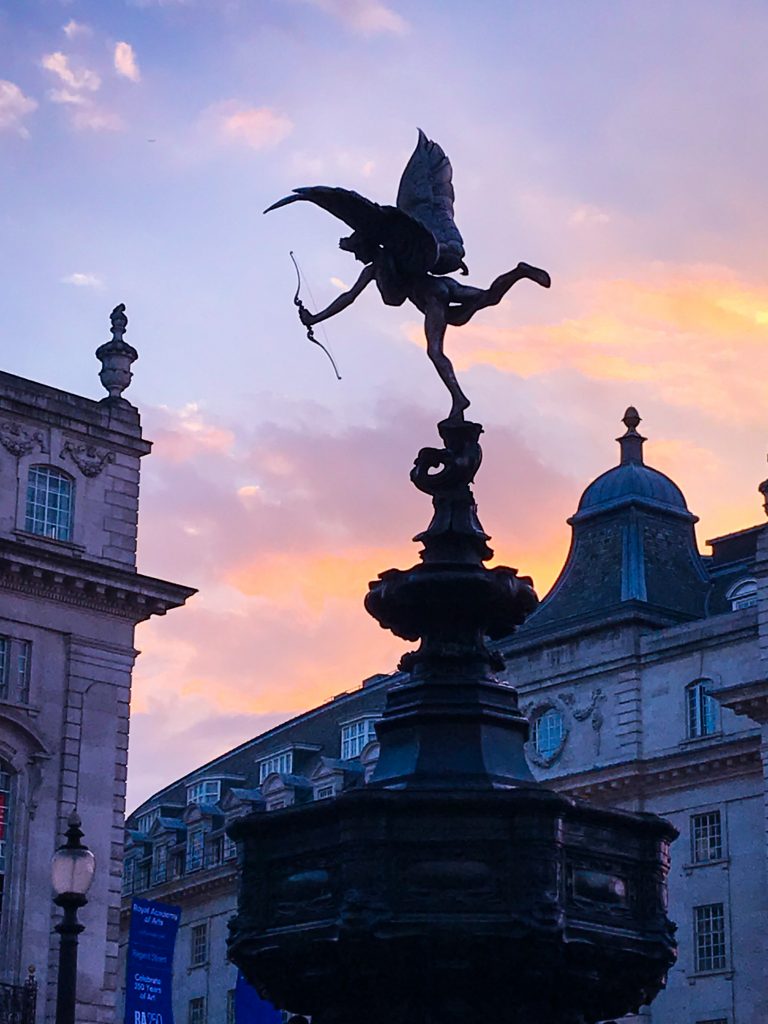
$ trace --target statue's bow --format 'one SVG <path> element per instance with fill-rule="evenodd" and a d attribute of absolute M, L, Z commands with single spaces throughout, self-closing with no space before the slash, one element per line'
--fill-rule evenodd
<path fill-rule="evenodd" d="M 315 337 L 312 325 L 306 325 L 307 339 L 319 347 L 324 351 L 331 363 L 337 379 L 342 379 L 334 359 L 330 352 L 324 344 Z M 293 300 L 294 304 L 297 308 L 300 315 L 307 310 L 300 298 L 300 293 L 302 280 L 300 270 L 292 250 L 289 254 L 294 265 L 297 276 L 297 288 Z"/>

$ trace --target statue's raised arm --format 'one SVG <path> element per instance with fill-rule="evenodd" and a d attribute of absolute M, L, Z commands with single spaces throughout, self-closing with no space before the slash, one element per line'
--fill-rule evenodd
<path fill-rule="evenodd" d="M 402 175 L 395 206 L 382 206 L 351 190 L 326 186 L 303 187 L 269 207 L 267 212 L 301 200 L 314 203 L 352 228 L 352 234 L 339 240 L 340 249 L 352 253 L 365 267 L 354 286 L 317 314 L 301 311 L 302 322 L 308 326 L 334 315 L 350 305 L 373 279 L 385 304 L 399 306 L 408 298 L 424 315 L 427 352 L 452 397 L 450 420 L 462 419 L 469 402 L 459 386 L 451 363 L 443 349 L 446 326 L 464 326 L 478 310 L 499 303 L 514 282 L 526 278 L 548 288 L 551 282 L 546 272 L 524 263 L 497 278 L 487 290 L 466 286 L 447 276 L 458 271 L 466 275 L 463 240 L 454 220 L 454 194 L 451 163 L 440 146 L 428 139 L 420 129 L 418 143 Z"/>

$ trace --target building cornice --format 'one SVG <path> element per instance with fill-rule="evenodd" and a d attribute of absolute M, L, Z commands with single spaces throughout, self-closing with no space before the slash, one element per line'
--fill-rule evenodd
<path fill-rule="evenodd" d="M 758 679 L 716 689 L 710 691 L 721 706 L 728 708 L 736 714 L 745 716 L 762 725 L 768 723 L 768 679 Z"/>
<path fill-rule="evenodd" d="M 546 781 L 560 792 L 586 799 L 610 797 L 612 801 L 621 801 L 632 798 L 646 799 L 661 793 L 689 787 L 693 778 L 700 780 L 705 777 L 708 782 L 742 776 L 749 776 L 761 771 L 760 745 L 759 736 L 753 735 L 733 738 L 698 741 L 677 752 L 663 754 L 653 758 L 628 761 L 569 775 L 551 778 Z"/>
<path fill-rule="evenodd" d="M 195 589 L 142 575 L 128 569 L 123 569 L 81 558 L 67 552 L 59 553 L 0 537 L 0 588 L 21 594 L 85 608 L 138 622 L 184 604 L 195 593 Z"/>
<path fill-rule="evenodd" d="M 179 903 L 224 890 L 234 891 L 237 879 L 237 861 L 233 860 L 214 868 L 204 869 L 168 882 L 162 883 L 121 898 L 121 918 L 126 919 L 130 914 L 132 898 L 151 899 L 166 903 Z"/>
<path fill-rule="evenodd" d="M 138 410 L 127 401 L 118 403 L 105 399 L 99 401 L 76 395 L 5 372 L 0 370 L 0 418 L 15 417 L 34 422 L 36 427 L 44 425 L 95 438 L 134 455 L 142 456 L 151 450 L 151 442 L 142 438 Z"/>

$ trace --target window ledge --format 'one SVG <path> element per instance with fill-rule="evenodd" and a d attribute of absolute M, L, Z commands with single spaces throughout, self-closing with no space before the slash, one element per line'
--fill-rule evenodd
<path fill-rule="evenodd" d="M 0 697 L 0 705 L 13 708 L 26 713 L 35 718 L 42 711 L 40 706 L 7 698 Z"/>
<path fill-rule="evenodd" d="M 187 969 L 187 973 L 189 974 L 195 970 L 202 968 L 206 968 L 207 969 L 210 965 L 210 959 L 206 958 L 205 960 L 198 963 L 190 964 Z"/>
<path fill-rule="evenodd" d="M 718 731 L 697 737 L 690 737 L 680 741 L 679 746 L 686 747 L 690 746 L 703 745 L 715 741 L 719 741 L 723 739 L 725 735 L 720 728 Z"/>
<path fill-rule="evenodd" d="M 13 531 L 15 537 L 22 543 L 34 542 L 36 544 L 41 544 L 55 551 L 66 551 L 74 556 L 81 557 L 86 551 L 86 546 L 69 541 L 59 540 L 27 531 L 17 529 Z"/>
<path fill-rule="evenodd" d="M 699 861 L 687 863 L 681 867 L 686 875 L 690 875 L 694 871 L 702 868 L 713 867 L 719 867 L 725 870 L 729 870 L 730 866 L 730 857 L 722 857 L 720 858 L 704 861 Z"/>
<path fill-rule="evenodd" d="M 699 980 L 705 980 L 711 978 L 721 977 L 725 980 L 732 980 L 735 973 L 733 968 L 724 968 L 716 970 L 693 972 L 688 975 L 688 982 L 691 986 Z"/>

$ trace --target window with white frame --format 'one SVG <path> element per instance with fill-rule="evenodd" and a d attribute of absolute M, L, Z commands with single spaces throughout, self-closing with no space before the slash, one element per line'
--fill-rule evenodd
<path fill-rule="evenodd" d="M 221 779 L 203 779 L 187 785 L 187 804 L 214 804 L 219 801 L 221 792 Z"/>
<path fill-rule="evenodd" d="M 223 856 L 225 861 L 230 860 L 235 858 L 237 854 L 237 843 L 225 833 L 224 838 Z"/>
<path fill-rule="evenodd" d="M 283 774 L 291 774 L 293 767 L 293 750 L 286 750 L 278 753 L 260 762 L 259 767 L 259 783 L 263 782 L 269 775 L 274 773 Z"/>
<path fill-rule="evenodd" d="M 192 927 L 190 934 L 190 967 L 199 966 L 206 963 L 208 958 L 208 922 L 203 922 Z"/>
<path fill-rule="evenodd" d="M 137 818 L 137 830 L 144 833 L 147 833 L 154 822 L 159 819 L 162 810 L 158 807 L 144 813 Z"/>
<path fill-rule="evenodd" d="M 564 717 L 560 711 L 555 708 L 550 707 L 541 714 L 534 718 L 531 725 L 531 741 L 537 753 L 544 757 L 550 757 L 558 751 L 563 742 L 565 731 Z"/>
<path fill-rule="evenodd" d="M 31 643 L 26 640 L 4 636 L 0 636 L 0 700 L 28 704 L 30 699 L 31 659 Z"/>
<path fill-rule="evenodd" d="M 732 610 L 735 610 L 757 606 L 757 582 L 753 578 L 740 581 L 728 591 L 727 598 L 730 601 Z"/>
<path fill-rule="evenodd" d="M 711 685 L 711 680 L 700 680 L 689 685 L 686 690 L 687 712 L 687 733 L 689 738 L 698 738 L 714 734 L 718 731 L 718 704 L 708 691 Z"/>
<path fill-rule="evenodd" d="M 206 1004 L 205 997 L 195 997 L 189 1001 L 188 1016 L 188 1024 L 206 1024 Z"/>
<path fill-rule="evenodd" d="M 203 865 L 205 831 L 205 827 L 196 827 L 189 830 L 187 838 L 186 867 L 186 872 L 192 872 L 200 869 Z"/>
<path fill-rule="evenodd" d="M 316 788 L 315 793 L 315 799 L 318 800 L 328 799 L 335 796 L 335 786 L 332 784 L 325 784 Z"/>
<path fill-rule="evenodd" d="M 358 757 L 368 743 L 376 740 L 375 724 L 378 719 L 374 717 L 360 719 L 341 726 L 341 760 L 348 760 Z"/>
<path fill-rule="evenodd" d="M 723 859 L 723 844 L 721 814 L 719 810 L 715 810 L 691 816 L 691 839 L 692 859 L 693 863 L 703 863 Z"/>
<path fill-rule="evenodd" d="M 726 943 L 724 905 L 719 903 L 694 907 L 694 943 L 695 969 L 698 973 L 725 969 L 727 960 L 726 955 Z"/>
<path fill-rule="evenodd" d="M 72 527 L 74 487 L 72 479 L 62 471 L 48 466 L 34 466 L 29 469 L 27 491 L 25 529 L 29 532 L 55 540 L 67 541 L 71 539 Z"/>

